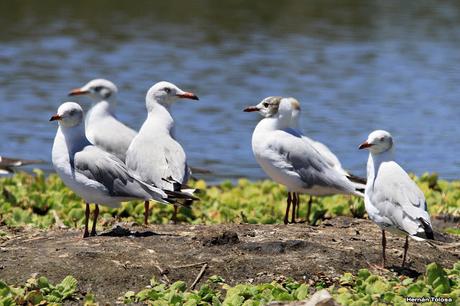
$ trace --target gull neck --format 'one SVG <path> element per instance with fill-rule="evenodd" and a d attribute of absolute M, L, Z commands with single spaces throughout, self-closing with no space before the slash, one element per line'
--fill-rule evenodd
<path fill-rule="evenodd" d="M 383 162 L 393 161 L 394 159 L 393 149 L 392 148 L 384 152 L 379 153 L 375 153 L 369 152 L 369 156 L 367 166 L 368 184 L 373 184 L 380 166 Z"/>
<path fill-rule="evenodd" d="M 171 115 L 169 110 L 169 106 L 165 106 L 155 101 L 155 103 L 148 103 L 148 114 L 147 121 L 149 125 L 158 129 L 162 129 L 164 128 L 168 131 L 173 130 L 174 126 L 174 121 Z"/>
<path fill-rule="evenodd" d="M 81 123 L 77 125 L 72 127 L 59 126 L 58 133 L 60 132 L 63 134 L 69 153 L 71 156 L 82 149 L 86 146 L 92 144 L 88 140 L 85 135 L 85 130 L 84 125 Z"/>

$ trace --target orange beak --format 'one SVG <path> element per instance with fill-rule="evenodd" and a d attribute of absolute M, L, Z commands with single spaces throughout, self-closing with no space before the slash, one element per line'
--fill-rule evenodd
<path fill-rule="evenodd" d="M 72 90 L 68 93 L 68 96 L 74 96 L 87 94 L 90 92 L 87 90 L 82 90 L 81 88 L 77 88 Z"/>
<path fill-rule="evenodd" d="M 251 106 L 247 107 L 242 111 L 247 112 L 252 112 L 259 111 L 259 109 L 255 106 Z"/>
<path fill-rule="evenodd" d="M 58 115 L 53 115 L 49 120 L 50 121 L 54 121 L 63 119 L 62 118 L 62 117 Z"/>
<path fill-rule="evenodd" d="M 360 145 L 358 149 L 361 149 L 359 150 L 371 147 L 373 144 L 370 144 L 366 141 L 364 142 Z"/>
<path fill-rule="evenodd" d="M 177 94 L 176 96 L 180 98 L 185 98 L 195 100 L 199 100 L 198 96 L 197 96 L 194 94 L 190 92 L 185 92 L 181 94 Z"/>

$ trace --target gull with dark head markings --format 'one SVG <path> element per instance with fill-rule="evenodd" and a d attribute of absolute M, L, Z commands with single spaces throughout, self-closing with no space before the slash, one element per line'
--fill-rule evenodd
<path fill-rule="evenodd" d="M 137 135 L 133 140 L 127 152 L 126 161 L 127 166 L 131 170 L 141 179 L 146 182 L 166 190 L 189 193 L 191 197 L 194 190 L 190 190 L 186 185 L 191 173 L 190 169 L 187 164 L 187 160 L 185 152 L 181 145 L 174 139 L 174 121 L 169 111 L 172 104 L 180 98 L 187 99 L 198 100 L 197 95 L 182 90 L 172 83 L 163 81 L 157 83 L 148 90 L 146 97 L 147 118 L 143 124 Z M 145 222 L 147 225 L 149 206 L 149 202 L 145 201 Z M 177 222 L 177 206 L 175 206 L 172 221 Z"/>
<path fill-rule="evenodd" d="M 280 107 L 282 111 L 287 113 L 286 115 L 289 119 L 289 111 L 291 114 L 291 119 L 289 127 L 296 130 L 299 135 L 302 135 L 302 139 L 307 141 L 316 149 L 329 165 L 334 168 L 338 171 L 344 174 L 353 182 L 362 185 L 359 185 L 361 189 L 364 189 L 366 183 L 366 179 L 354 175 L 347 171 L 343 169 L 342 165 L 337 156 L 324 144 L 318 141 L 316 141 L 304 135 L 299 128 L 299 122 L 301 110 L 300 104 L 297 99 L 292 98 L 288 98 L 291 103 L 281 102 Z M 312 201 L 312 197 L 310 194 L 306 216 L 306 220 L 308 221 L 310 216 Z M 299 212 L 299 208 L 294 201 L 293 209 L 297 211 L 297 215 Z M 298 195 L 295 195 L 298 201 L 299 199 Z"/>
<path fill-rule="evenodd" d="M 258 105 L 248 107 L 243 111 L 248 112 L 257 111 L 264 117 L 255 128 L 252 138 L 252 147 L 255 158 L 267 175 L 277 182 L 286 186 L 288 190 L 287 206 L 284 221 L 287 225 L 289 221 L 289 209 L 291 204 L 298 207 L 299 200 L 298 193 L 304 193 L 314 196 L 321 196 L 337 194 L 351 194 L 363 197 L 363 185 L 350 180 L 346 172 L 339 169 L 331 164 L 330 159 L 314 147 L 312 141 L 303 136 L 299 130 L 293 126 L 293 110 L 300 111 L 300 105 L 295 98 L 272 97 L 264 98 Z M 295 215 L 294 208 L 292 212 L 293 220 Z"/>
<path fill-rule="evenodd" d="M 359 149 L 367 149 L 370 151 L 367 166 L 367 183 L 365 191 L 365 207 L 369 217 L 373 221 L 382 229 L 382 264 L 384 268 L 386 264 L 385 250 L 386 244 L 385 230 L 392 230 L 406 235 L 402 265 L 404 268 L 408 246 L 408 237 L 418 240 L 434 239 L 430 217 L 427 211 L 427 204 L 423 193 L 415 183 L 398 163 L 394 161 L 393 152 L 393 138 L 389 132 L 381 130 L 376 130 L 371 133 L 366 141 L 359 146 Z"/>
<path fill-rule="evenodd" d="M 115 155 L 124 162 L 126 157 L 126 152 L 132 140 L 136 136 L 137 132 L 121 122 L 116 118 L 114 110 L 116 102 L 118 90 L 114 83 L 104 79 L 94 79 L 83 86 L 83 87 L 72 90 L 68 96 L 86 95 L 93 99 L 96 103 L 89 111 L 86 116 L 85 124 L 87 137 L 91 143 Z"/>
<path fill-rule="evenodd" d="M 99 204 L 103 204 L 114 208 L 119 206 L 120 202 L 138 199 L 145 200 L 154 200 L 164 204 L 175 202 L 175 197 L 183 198 L 182 194 L 163 190 L 151 184 L 146 184 L 133 175 L 122 161 L 115 156 L 91 144 L 85 135 L 85 128 L 83 122 L 83 109 L 75 102 L 66 102 L 59 107 L 56 115 L 52 116 L 50 121 L 58 121 L 59 125 L 54 141 L 52 152 L 52 161 L 56 171 L 66 185 L 86 201 L 85 224 L 84 238 L 89 236 L 88 226 L 90 211 L 90 203 L 95 203 L 94 217 L 91 235 L 96 235 L 96 224 L 99 211 Z"/>

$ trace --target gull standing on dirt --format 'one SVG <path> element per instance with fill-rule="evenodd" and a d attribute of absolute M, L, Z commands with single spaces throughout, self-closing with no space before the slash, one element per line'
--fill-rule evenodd
<path fill-rule="evenodd" d="M 188 166 L 185 152 L 181 145 L 174 139 L 174 121 L 169 111 L 172 104 L 179 98 L 198 100 L 197 95 L 182 90 L 172 83 L 161 81 L 152 86 L 148 91 L 146 97 L 147 118 L 143 124 L 137 135 L 133 140 L 127 152 L 126 161 L 128 168 L 134 172 L 139 178 L 148 183 L 170 191 L 182 191 L 190 194 L 194 191 L 187 189 L 186 184 L 191 174 L 191 172 Z M 145 216 L 144 223 L 148 224 L 149 206 L 149 201 L 145 201 Z M 174 206 L 173 222 L 177 222 L 177 206 Z"/>
<path fill-rule="evenodd" d="M 93 99 L 96 103 L 87 113 L 85 122 L 86 128 L 86 135 L 90 142 L 108 152 L 113 154 L 124 162 L 126 157 L 126 152 L 132 140 L 136 136 L 137 132 L 124 124 L 117 119 L 114 112 L 117 96 L 118 88 L 111 82 L 104 79 L 94 79 L 83 86 L 83 87 L 72 90 L 68 96 L 87 95 Z"/>
<path fill-rule="evenodd" d="M 334 168 L 339 172 L 344 174 L 352 181 L 359 184 L 363 184 L 359 187 L 364 188 L 366 183 L 366 179 L 356 176 L 345 170 L 343 168 L 337 156 L 324 144 L 318 141 L 316 141 L 304 135 L 301 131 L 299 127 L 299 122 L 301 110 L 300 104 L 295 98 L 290 98 L 292 103 L 287 103 L 283 101 L 280 106 L 282 112 L 287 112 L 285 115 L 287 122 L 289 121 L 289 111 L 291 118 L 289 125 L 290 128 L 295 129 L 298 134 L 302 135 L 302 139 L 308 141 L 324 158 L 328 165 Z M 312 201 L 312 197 L 310 194 L 306 216 L 307 223 L 308 222 L 311 210 Z M 301 203 L 294 201 L 293 208 L 295 210 L 297 210 L 297 216 L 299 213 L 299 209 L 298 205 Z M 300 202 L 300 199 L 298 194 L 292 195 Z M 292 219 L 291 222 L 295 222 Z"/>
<path fill-rule="evenodd" d="M 297 205 L 299 201 L 298 193 L 304 193 L 314 196 L 320 196 L 338 194 L 351 194 L 359 196 L 363 196 L 364 185 L 352 182 L 344 172 L 338 170 L 329 164 L 329 160 L 318 151 L 308 139 L 304 138 L 300 131 L 292 127 L 292 108 L 300 110 L 300 104 L 295 98 L 271 97 L 264 98 L 258 105 L 248 107 L 243 111 L 248 112 L 258 111 L 265 118 L 260 121 L 253 132 L 252 141 L 252 147 L 255 158 L 267 175 L 277 182 L 286 186 L 288 190 L 287 207 L 283 223 L 288 224 L 290 204 Z M 296 214 L 293 208 L 292 216 L 294 220 Z"/>
<path fill-rule="evenodd" d="M 0 174 L 7 174 L 15 172 L 15 168 L 28 165 L 35 164 L 42 164 L 45 162 L 41 160 L 33 160 L 21 159 L 13 158 L 2 156 L 0 156 Z"/>
<path fill-rule="evenodd" d="M 404 268 L 408 246 L 408 236 L 416 240 L 434 239 L 430 217 L 427 211 L 427 204 L 423 193 L 415 183 L 398 163 L 395 162 L 393 156 L 393 139 L 389 132 L 381 130 L 376 130 L 369 135 L 367 140 L 359 146 L 359 149 L 367 149 L 370 151 L 367 166 L 367 183 L 365 191 L 365 207 L 370 219 L 376 223 L 382 230 L 382 264 L 384 268 L 386 264 L 385 250 L 386 244 L 385 229 L 393 230 L 406 236 L 402 266 Z"/>
<path fill-rule="evenodd" d="M 88 227 L 90 211 L 90 203 L 95 203 L 95 208 L 91 236 L 96 235 L 96 224 L 99 211 L 99 203 L 115 208 L 122 202 L 137 199 L 148 200 L 152 199 L 164 204 L 172 203 L 175 196 L 183 197 L 172 192 L 162 190 L 151 184 L 146 184 L 133 176 L 122 161 L 115 156 L 90 143 L 85 134 L 85 128 L 83 122 L 83 109 L 75 102 L 66 102 L 59 107 L 56 115 L 52 116 L 50 121 L 59 121 L 59 126 L 54 141 L 52 152 L 52 161 L 56 171 L 66 185 L 86 201 L 84 238 L 89 236 Z"/>

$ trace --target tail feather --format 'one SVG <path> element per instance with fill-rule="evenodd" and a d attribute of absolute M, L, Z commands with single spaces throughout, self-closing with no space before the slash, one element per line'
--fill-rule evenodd
<path fill-rule="evenodd" d="M 350 173 L 347 173 L 347 178 L 351 181 L 355 183 L 362 184 L 362 185 L 366 185 L 367 181 L 367 179 L 362 177 L 356 176 Z"/>
<path fill-rule="evenodd" d="M 356 195 L 362 197 L 364 197 L 365 187 L 366 189 L 366 184 L 367 180 L 364 178 L 359 177 L 354 175 L 347 172 L 346 176 L 349 181 L 353 184 L 355 192 L 353 193 Z"/>
<path fill-rule="evenodd" d="M 183 199 L 187 200 L 198 201 L 199 199 L 191 194 L 191 193 L 180 191 L 176 191 L 162 190 L 167 194 L 168 198 L 177 199 Z"/>
<path fill-rule="evenodd" d="M 171 177 L 167 177 L 169 178 L 162 178 L 162 180 L 171 183 L 174 191 L 165 191 L 170 197 L 178 199 L 186 199 L 192 201 L 197 201 L 200 199 L 192 195 L 200 190 L 196 189 L 190 187 L 175 180 Z"/>
<path fill-rule="evenodd" d="M 420 221 L 423 227 L 424 231 L 424 233 L 423 233 L 425 237 L 421 237 L 426 239 L 434 240 L 434 235 L 433 230 L 431 226 L 431 224 L 422 218 L 419 218 Z M 418 236 L 420 237 L 421 236 L 417 235 Z"/>

